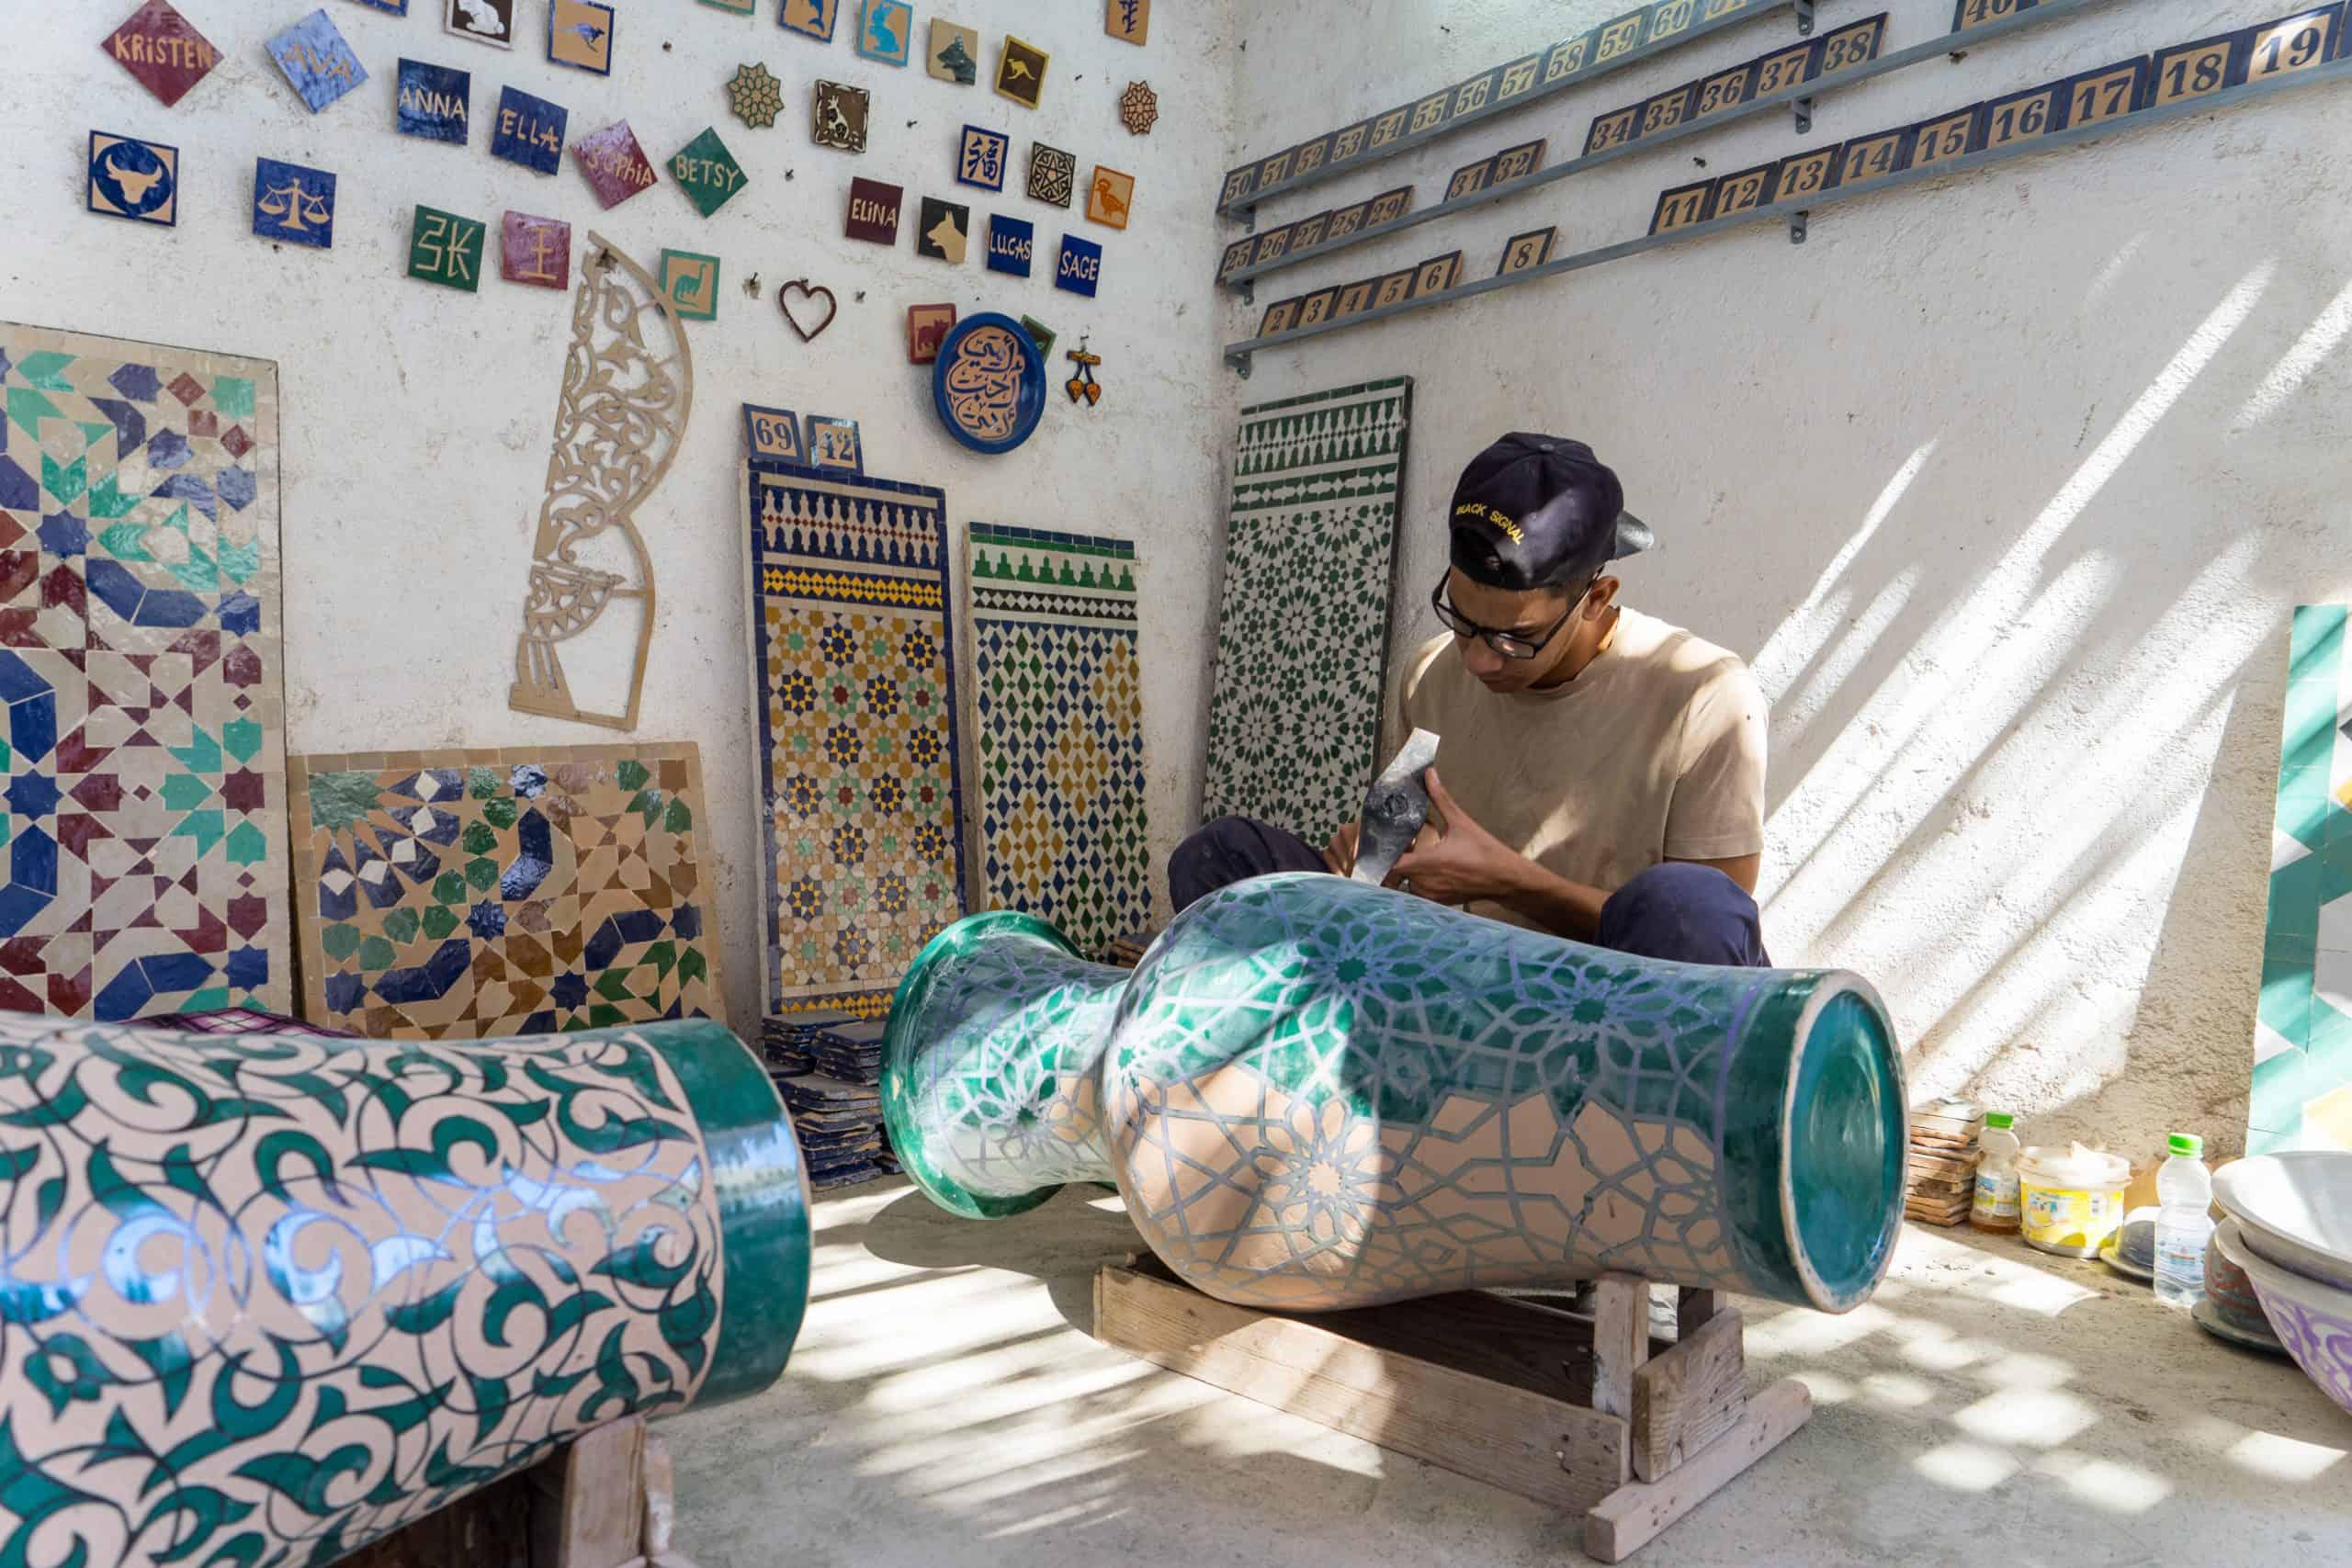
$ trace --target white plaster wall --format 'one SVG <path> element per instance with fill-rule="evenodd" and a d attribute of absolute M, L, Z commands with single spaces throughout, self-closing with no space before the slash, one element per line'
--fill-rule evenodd
<path fill-rule="evenodd" d="M 967 89 L 855 56 L 854 0 L 831 47 L 780 30 L 773 0 L 749 19 L 685 0 L 619 0 L 616 70 L 605 80 L 547 62 L 544 0 L 522 0 L 525 41 L 505 53 L 442 32 L 439 0 L 413 0 L 405 20 L 341 0 L 320 0 L 369 71 L 370 82 L 315 118 L 293 96 L 262 46 L 313 0 L 179 0 L 227 59 L 175 108 L 165 109 L 97 48 L 136 0 L 0 0 L 9 88 L 0 95 L 0 318 L 277 360 L 284 411 L 283 534 L 290 751 L 606 742 L 611 731 L 511 713 L 505 699 L 571 320 L 571 297 L 496 277 L 497 220 L 508 208 L 571 220 L 578 254 L 591 227 L 651 270 L 663 246 L 722 256 L 719 319 L 692 325 L 695 408 L 673 470 L 639 518 L 655 562 L 660 603 L 639 735 L 700 743 L 732 1023 L 757 1027 L 760 855 L 751 789 L 753 742 L 735 480 L 744 400 L 859 419 L 871 475 L 944 486 L 957 558 L 969 519 L 1135 536 L 1148 576 L 1141 629 L 1154 839 L 1162 859 L 1194 809 L 1215 583 L 1213 556 L 1233 389 L 1218 367 L 1212 207 L 1227 142 L 1231 74 L 1216 41 L 1219 8 L 1163 4 L 1143 50 L 1106 37 L 1101 0 L 959 0 L 953 12 L 984 35 L 981 85 Z M 1036 436 L 1012 456 L 982 459 L 950 442 L 930 411 L 929 369 L 906 363 L 905 307 L 951 299 L 961 310 L 1028 313 L 1103 355 L 1102 405 L 1074 410 L 1057 390 L 1069 367 L 1055 351 L 1052 405 Z M 490 122 L 503 83 L 568 106 L 574 137 L 626 117 L 656 165 L 711 125 L 750 173 L 748 188 L 707 220 L 668 182 L 605 213 L 571 162 L 547 178 L 489 156 Z M 84 212 L 85 133 L 94 128 L 146 136 L 182 149 L 183 212 L 176 231 L 137 226 Z M 277 249 L 249 232 L 256 154 L 326 168 L 341 176 L 334 250 Z M 1136 175 L 1135 218 L 1122 233 L 1027 199 L 1019 187 L 1032 138 Z M 471 71 L 475 125 L 466 150 L 399 136 L 392 126 L 395 63 L 401 55 Z M 489 277 L 469 296 L 404 277 L 411 214 L 420 202 L 490 222 Z M 809 83 L 821 75 L 875 92 L 870 151 L 861 157 L 815 147 L 808 135 Z M 955 137 L 967 119 L 1013 136 L 1013 175 L 1001 198 L 953 183 Z M 908 198 L 895 251 L 842 238 L 852 175 L 904 185 Z M 915 256 L 911 231 L 924 193 L 972 205 L 976 236 L 962 269 Z M 1039 111 L 994 96 L 987 84 L 1008 29 L 1052 52 L 1052 74 Z M 785 82 L 786 108 L 775 130 L 750 130 L 729 112 L 723 82 L 755 59 Z M 776 314 L 775 286 L 803 275 L 838 292 L 841 319 L 805 347 Z M 1026 281 L 984 271 L 981 239 L 990 209 L 1034 220 L 1039 260 Z M 1053 288 L 1054 257 L 1065 228 L 1104 245 L 1103 285 L 1092 301 Z M 1130 137 L 1116 117 L 1119 90 L 1141 77 L 1160 93 L 1163 118 L 1150 137 Z M 936 7 L 917 6 L 919 42 Z"/>
<path fill-rule="evenodd" d="M 1443 569 L 1443 510 L 1461 463 L 1494 434 L 1531 427 L 1586 437 L 1615 466 L 1663 547 L 1625 570 L 1627 601 L 1690 626 L 1752 660 L 1774 702 L 1765 920 L 1777 960 L 1852 965 L 1884 990 L 1911 1055 L 1916 1095 L 1968 1089 L 2020 1112 L 2029 1142 L 2099 1135 L 2138 1156 L 2176 1127 L 2234 1149 L 2243 1139 L 2290 606 L 2352 592 L 2340 414 L 2352 365 L 2339 346 L 2352 318 L 2352 92 L 2324 87 L 1823 209 L 1804 248 L 1762 225 L 1260 356 L 1250 400 L 1406 370 L 1418 378 L 1400 603 L 1416 606 Z M 1249 336 L 1265 301 L 1464 248 L 1468 276 L 1491 275 L 1507 235 L 1558 221 L 1564 254 L 1643 233 L 1660 189 L 1799 151 L 2284 12 L 2281 5 L 2124 1 L 1824 97 L 1811 137 L 1775 113 L 1261 280 L 1259 307 L 1221 312 L 1227 339 Z M 1618 0 L 1320 0 L 1239 12 L 1236 164 L 1515 57 L 1619 11 Z M 1784 12 L 1269 208 L 1272 223 L 1413 179 L 1425 204 L 1459 164 L 1542 133 L 1555 160 L 1576 155 L 1592 116 L 1795 38 Z M 1951 0 L 1891 0 L 1891 51 L 1945 32 Z M 1399 651 L 1435 632 L 1425 606 L 1396 626 Z M 1825 28 L 1881 8 L 1840 0 L 1821 7 Z"/>

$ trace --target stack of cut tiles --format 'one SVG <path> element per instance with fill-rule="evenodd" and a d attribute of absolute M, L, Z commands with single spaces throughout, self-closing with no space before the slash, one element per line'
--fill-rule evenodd
<path fill-rule="evenodd" d="M 1111 963 L 1122 968 L 1132 969 L 1137 965 L 1154 939 L 1153 933 L 1147 930 L 1114 939 L 1108 955 Z"/>
<path fill-rule="evenodd" d="M 868 1086 L 878 1085 L 887 1021 L 878 1018 L 831 1024 L 812 1032 L 804 1044 L 813 1071 L 853 1084 Z"/>
<path fill-rule="evenodd" d="M 1983 1105 L 1965 1100 L 1942 1100 L 1911 1111 L 1905 1212 L 1910 1220 L 1945 1227 L 1957 1226 L 1967 1220 L 1973 1202 L 1984 1112 Z"/>
<path fill-rule="evenodd" d="M 808 1048 L 814 1036 L 823 1030 L 856 1023 L 859 1015 L 844 1010 L 821 1010 L 771 1015 L 763 1021 L 763 1053 L 772 1076 L 805 1073 L 812 1070 Z"/>
<path fill-rule="evenodd" d="M 828 1077 L 812 1074 L 780 1078 L 777 1085 L 791 1116 L 808 1169 L 812 1188 L 823 1190 L 860 1183 L 882 1175 L 877 1157 L 882 1152 L 880 1096 L 876 1087 L 848 1083 Z"/>

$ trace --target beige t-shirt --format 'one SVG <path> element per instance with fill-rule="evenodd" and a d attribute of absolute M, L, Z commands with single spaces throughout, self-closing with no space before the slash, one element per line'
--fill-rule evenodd
<path fill-rule="evenodd" d="M 1551 690 L 1492 694 L 1464 668 L 1452 635 L 1440 636 L 1415 653 L 1391 695 L 1391 751 L 1414 727 L 1441 737 L 1436 770 L 1457 804 L 1504 843 L 1566 880 L 1612 891 L 1662 860 L 1719 860 L 1762 852 L 1768 705 L 1740 659 L 1656 617 L 1623 609 L 1608 647 L 1575 681 Z M 1478 903 L 1472 911 L 1521 925 L 1532 923 L 1497 906 Z"/>

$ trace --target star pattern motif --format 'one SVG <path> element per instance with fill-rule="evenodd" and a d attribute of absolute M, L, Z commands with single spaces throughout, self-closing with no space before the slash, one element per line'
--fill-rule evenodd
<path fill-rule="evenodd" d="M 783 108 L 782 85 L 761 62 L 741 66 L 727 86 L 732 111 L 748 125 L 761 129 L 773 128 Z"/>

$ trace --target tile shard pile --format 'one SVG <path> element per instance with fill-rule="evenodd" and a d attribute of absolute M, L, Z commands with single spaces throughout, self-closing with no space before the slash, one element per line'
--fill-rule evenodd
<path fill-rule="evenodd" d="M 1905 1210 L 1906 1219 L 1949 1228 L 1964 1224 L 1973 1204 L 1976 1169 L 1982 1156 L 1980 1142 L 1985 1110 L 1980 1103 L 1963 1100 L 1942 1100 L 1911 1111 Z"/>

